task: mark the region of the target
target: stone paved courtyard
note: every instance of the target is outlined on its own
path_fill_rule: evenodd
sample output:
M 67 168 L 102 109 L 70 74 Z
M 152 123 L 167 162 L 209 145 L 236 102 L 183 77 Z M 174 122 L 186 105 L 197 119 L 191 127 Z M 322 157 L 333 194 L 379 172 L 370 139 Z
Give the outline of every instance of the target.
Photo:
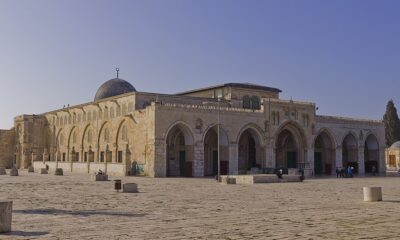
M 400 178 L 313 179 L 300 183 L 265 184 L 251 185 L 221 185 L 210 179 L 166 178 L 160 179 L 133 177 L 122 177 L 123 182 L 135 182 L 139 184 L 140 194 L 116 193 L 113 189 L 113 182 L 92 182 L 89 175 L 69 174 L 62 176 L 31 174 L 20 170 L 20 177 L 0 176 L 0 197 L 14 200 L 13 232 L 6 235 L 0 235 L 0 239 L 400 239 Z M 383 187 L 383 202 L 373 203 L 362 202 L 362 187 L 378 185 Z

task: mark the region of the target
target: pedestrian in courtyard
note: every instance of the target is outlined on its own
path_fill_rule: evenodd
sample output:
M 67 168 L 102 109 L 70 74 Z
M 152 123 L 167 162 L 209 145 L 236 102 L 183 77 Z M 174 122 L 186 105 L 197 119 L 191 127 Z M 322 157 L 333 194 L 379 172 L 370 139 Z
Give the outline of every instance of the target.
M 345 168 L 341 168 L 340 170 L 340 174 L 342 178 L 345 178 L 346 177 L 346 173 Z
M 376 167 L 374 166 L 372 166 L 372 172 L 373 176 L 376 176 Z
M 347 169 L 347 173 L 348 177 L 352 178 L 353 176 L 353 171 L 352 167 L 349 166 Z
M 339 168 L 336 168 L 336 173 L 338 179 L 340 175 L 340 171 Z

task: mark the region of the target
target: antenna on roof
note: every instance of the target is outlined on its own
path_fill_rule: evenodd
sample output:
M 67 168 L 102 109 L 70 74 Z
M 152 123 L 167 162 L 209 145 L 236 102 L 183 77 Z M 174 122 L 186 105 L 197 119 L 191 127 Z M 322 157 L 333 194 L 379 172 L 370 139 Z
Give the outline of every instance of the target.
M 119 78 L 119 68 L 116 68 L 117 78 Z

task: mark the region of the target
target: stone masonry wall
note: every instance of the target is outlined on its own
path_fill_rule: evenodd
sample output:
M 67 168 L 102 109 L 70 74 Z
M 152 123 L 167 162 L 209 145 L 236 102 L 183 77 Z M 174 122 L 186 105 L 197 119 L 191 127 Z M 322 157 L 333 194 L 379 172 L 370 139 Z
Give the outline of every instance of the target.
M 0 167 L 2 167 L 11 168 L 13 163 L 14 156 L 15 136 L 15 132 L 13 127 L 11 130 L 0 130 Z

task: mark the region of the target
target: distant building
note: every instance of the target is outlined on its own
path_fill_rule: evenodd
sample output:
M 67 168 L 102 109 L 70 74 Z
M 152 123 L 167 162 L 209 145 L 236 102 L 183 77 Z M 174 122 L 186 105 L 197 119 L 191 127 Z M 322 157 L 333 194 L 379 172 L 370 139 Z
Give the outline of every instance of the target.
M 356 173 L 363 174 L 371 171 L 373 165 L 381 172 L 385 172 L 384 126 L 381 121 L 361 120 L 348 118 L 316 115 L 316 108 L 314 103 L 279 99 L 280 89 L 245 83 L 229 83 L 176 94 L 165 94 L 138 92 L 129 82 L 116 78 L 106 82 L 98 89 L 94 101 L 37 115 L 24 115 L 16 117 L 14 129 L 8 131 L 7 140 L 0 143 L 1 149 L 5 149 L 0 155 L 4 165 L 10 165 L 14 159 L 17 168 L 26 168 L 33 165 L 39 169 L 45 163 L 52 169 L 59 167 L 72 172 L 92 173 L 100 169 L 112 175 L 142 174 L 154 177 L 179 176 L 212 176 L 216 174 L 218 162 L 218 135 L 217 130 L 218 116 L 220 112 L 220 165 L 222 174 L 240 174 L 256 169 L 266 172 L 271 172 L 276 168 L 288 169 L 292 168 L 307 169 L 315 175 L 332 175 L 337 168 L 353 166 Z
M 388 171 L 398 171 L 400 168 L 400 141 L 398 141 L 394 143 L 390 147 L 386 149 L 386 166 Z

